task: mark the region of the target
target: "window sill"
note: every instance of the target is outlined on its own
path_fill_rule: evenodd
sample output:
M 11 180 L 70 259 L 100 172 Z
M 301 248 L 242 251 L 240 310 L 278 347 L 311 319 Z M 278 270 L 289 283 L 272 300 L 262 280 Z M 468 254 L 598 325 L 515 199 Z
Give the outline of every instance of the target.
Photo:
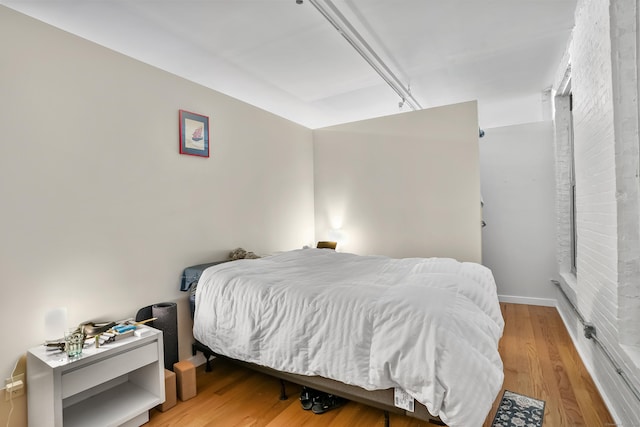
M 560 273 L 561 278 L 564 280 L 565 284 L 571 288 L 574 292 L 577 285 L 577 277 L 575 273 L 569 272 L 562 272 L 564 273 Z
M 572 302 L 574 304 L 576 304 L 577 300 L 576 298 L 577 278 L 575 274 L 570 272 L 563 272 L 559 274 L 561 279 L 560 284 L 565 292 Z

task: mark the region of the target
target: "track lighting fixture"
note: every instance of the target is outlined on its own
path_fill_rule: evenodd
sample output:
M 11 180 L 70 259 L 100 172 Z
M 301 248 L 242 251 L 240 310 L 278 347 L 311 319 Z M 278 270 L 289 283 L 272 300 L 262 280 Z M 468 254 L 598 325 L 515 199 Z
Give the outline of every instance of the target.
M 409 87 L 405 87 L 399 79 L 383 61 L 346 18 L 330 0 L 308 0 L 320 13 L 348 42 L 362 57 L 379 75 L 396 94 L 402 99 L 400 107 L 402 107 L 406 101 L 413 110 L 420 110 L 422 107 L 411 93 Z M 296 4 L 302 4 L 304 0 L 296 0 Z

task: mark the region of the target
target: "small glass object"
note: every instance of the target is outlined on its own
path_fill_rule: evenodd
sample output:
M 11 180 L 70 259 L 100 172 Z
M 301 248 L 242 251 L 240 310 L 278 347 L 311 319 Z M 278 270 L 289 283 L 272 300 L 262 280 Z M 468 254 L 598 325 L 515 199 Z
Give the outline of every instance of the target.
M 82 353 L 84 342 L 84 335 L 82 331 L 78 328 L 74 329 L 71 329 L 65 332 L 65 351 L 68 357 L 72 359 L 79 357 Z

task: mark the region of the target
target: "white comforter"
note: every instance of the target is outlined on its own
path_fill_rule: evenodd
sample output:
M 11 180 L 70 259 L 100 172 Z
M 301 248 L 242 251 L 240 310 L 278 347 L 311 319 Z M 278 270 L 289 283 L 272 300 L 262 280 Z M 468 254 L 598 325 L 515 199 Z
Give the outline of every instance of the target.
M 501 387 L 503 379 L 502 363 L 497 349 L 504 325 L 497 298 L 495 283 L 490 270 L 478 264 L 458 262 L 452 259 L 430 258 L 393 259 L 379 256 L 361 256 L 324 249 L 301 249 L 256 260 L 241 260 L 210 267 L 202 275 L 197 286 L 194 337 L 219 354 L 292 373 L 323 376 L 368 389 L 402 388 L 450 426 L 480 426 L 484 421 Z

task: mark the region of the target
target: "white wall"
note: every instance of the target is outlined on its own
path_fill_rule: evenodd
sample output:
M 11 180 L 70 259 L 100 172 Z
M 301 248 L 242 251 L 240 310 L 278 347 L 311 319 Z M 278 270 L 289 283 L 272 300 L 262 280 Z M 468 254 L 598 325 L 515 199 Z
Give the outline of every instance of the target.
M 69 326 L 91 319 L 115 320 L 134 315 L 139 307 L 163 301 L 179 301 L 180 358 L 189 357 L 191 340 L 186 294 L 177 290 L 183 267 L 224 257 L 237 245 L 261 253 L 297 248 L 314 240 L 312 132 L 308 129 L 43 24 L 0 5 L 0 199 L 0 324 L 0 373 L 7 378 L 16 359 L 29 348 L 44 341 L 44 313 L 55 307 L 67 306 Z M 178 109 L 186 109 L 211 117 L 211 155 L 209 159 L 178 154 Z
M 478 108 L 479 124 L 482 129 L 485 129 L 537 122 L 550 119 L 545 114 L 544 104 L 545 100 L 545 94 L 541 92 L 537 93 L 525 94 L 508 98 L 500 97 L 499 99 L 483 98 L 479 101 Z
M 331 229 L 339 228 L 345 239 L 339 239 L 338 249 L 361 254 L 377 254 L 395 257 L 430 256 L 452 257 L 460 260 L 481 262 L 480 210 L 477 107 L 475 102 L 463 103 L 335 126 L 314 131 L 315 199 L 316 235 L 318 239 L 332 239 Z
M 484 202 L 483 217 L 487 225 L 482 231 L 483 264 L 491 269 L 495 277 L 500 299 L 505 301 L 543 305 L 555 305 L 555 290 L 549 280 L 558 275 L 554 247 L 556 239 L 553 127 L 552 121 L 487 129 L 485 135 L 480 141 L 481 190 Z
M 638 186 L 639 155 L 638 151 L 637 60 L 637 2 L 610 2 L 606 0 L 589 1 L 583 0 L 578 3 L 575 28 L 570 50 L 573 99 L 574 109 L 577 230 L 577 277 L 567 273 L 564 245 L 569 239 L 567 224 L 568 212 L 559 212 L 560 266 L 562 284 L 573 291 L 578 309 L 587 321 L 595 325 L 597 337 L 612 355 L 626 378 L 640 391 L 640 330 L 637 325 L 640 320 L 640 264 Z M 623 381 L 623 377 L 594 342 L 584 338 L 581 324 L 562 296 L 558 295 L 559 309 L 582 357 L 614 415 L 620 425 L 640 425 L 640 403 Z M 558 166 L 568 167 L 566 144 L 558 133 Z M 566 174 L 558 173 L 559 202 L 567 195 L 559 190 L 567 185 Z

